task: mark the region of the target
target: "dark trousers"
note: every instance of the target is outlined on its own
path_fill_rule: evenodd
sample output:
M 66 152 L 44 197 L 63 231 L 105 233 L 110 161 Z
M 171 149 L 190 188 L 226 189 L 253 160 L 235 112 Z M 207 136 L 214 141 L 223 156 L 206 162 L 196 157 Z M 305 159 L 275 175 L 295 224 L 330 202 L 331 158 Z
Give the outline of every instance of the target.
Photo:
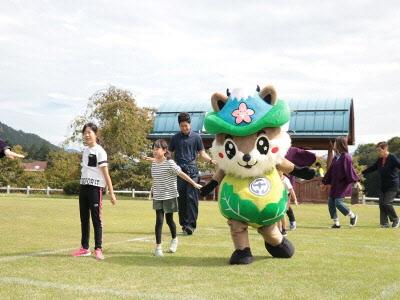
M 156 210 L 156 223 L 155 228 L 156 242 L 157 244 L 161 244 L 161 239 L 162 231 L 164 216 L 164 212 L 161 208 L 160 210 Z M 165 213 L 165 216 L 167 224 L 168 225 L 173 239 L 176 238 L 176 227 L 175 223 L 173 219 L 173 213 Z
M 185 227 L 189 227 L 195 229 L 197 225 L 198 209 L 198 203 L 199 193 L 197 189 L 196 189 L 189 183 L 179 177 L 177 182 L 179 197 L 178 196 L 179 214 L 179 222 L 183 229 Z M 198 182 L 198 177 L 191 177 L 196 182 Z
M 289 206 L 286 212 L 287 216 L 288 216 L 289 220 L 291 223 L 296 221 L 295 218 L 293 210 L 291 207 L 292 206 Z
M 88 185 L 81 185 L 79 195 L 79 202 L 81 225 L 81 234 L 82 232 L 81 243 L 83 249 L 89 249 L 90 223 L 90 214 L 91 216 L 94 229 L 95 243 L 95 249 L 102 248 L 102 222 L 101 218 L 102 202 L 102 188 Z
M 387 225 L 388 223 L 388 217 L 391 222 L 393 222 L 398 221 L 398 217 L 395 210 L 393 206 L 393 202 L 395 197 L 397 193 L 396 191 L 387 191 L 385 192 L 381 192 L 379 199 L 380 219 L 380 224 L 383 225 Z

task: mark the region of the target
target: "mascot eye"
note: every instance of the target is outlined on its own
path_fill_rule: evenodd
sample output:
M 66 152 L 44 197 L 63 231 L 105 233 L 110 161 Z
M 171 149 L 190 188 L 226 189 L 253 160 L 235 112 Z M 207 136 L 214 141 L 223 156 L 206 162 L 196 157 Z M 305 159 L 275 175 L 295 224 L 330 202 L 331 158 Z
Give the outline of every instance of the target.
M 266 155 L 268 153 L 269 147 L 269 143 L 267 138 L 265 137 L 260 137 L 257 141 L 257 149 L 260 153 L 261 154 Z
M 228 158 L 231 159 L 235 156 L 236 152 L 235 146 L 233 142 L 229 141 L 228 140 L 225 144 L 225 152 Z

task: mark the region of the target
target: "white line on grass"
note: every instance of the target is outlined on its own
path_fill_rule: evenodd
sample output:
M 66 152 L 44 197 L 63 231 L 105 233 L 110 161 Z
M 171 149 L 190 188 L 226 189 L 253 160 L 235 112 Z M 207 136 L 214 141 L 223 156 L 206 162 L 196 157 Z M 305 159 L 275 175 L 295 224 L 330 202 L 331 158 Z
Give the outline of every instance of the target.
M 372 299 L 387 299 L 393 297 L 394 295 L 398 295 L 400 291 L 400 287 L 399 283 L 395 282 L 395 283 L 389 285 L 383 288 L 381 292 L 380 291 L 380 295 Z
M 79 292 L 87 294 L 99 294 L 115 296 L 130 297 L 140 298 L 163 299 L 176 299 L 176 295 L 167 295 L 164 293 L 157 293 L 128 291 L 106 288 L 85 286 L 77 285 L 73 285 L 62 283 L 58 283 L 46 281 L 35 280 L 23 278 L 13 277 L 0 277 L 0 285 L 5 285 L 5 284 L 25 286 L 36 287 L 41 288 L 62 290 L 65 291 Z
M 13 261 L 26 258 L 38 256 L 42 256 L 61 253 L 74 250 L 77 248 L 63 248 L 65 249 L 60 249 L 45 251 L 35 252 L 18 255 L 1 257 L 0 259 L 0 263 L 5 262 Z M 143 236 L 145 237 L 141 237 L 120 241 L 118 241 L 106 243 L 106 245 L 116 245 L 125 243 L 130 242 L 150 242 L 152 241 L 151 237 L 147 236 Z

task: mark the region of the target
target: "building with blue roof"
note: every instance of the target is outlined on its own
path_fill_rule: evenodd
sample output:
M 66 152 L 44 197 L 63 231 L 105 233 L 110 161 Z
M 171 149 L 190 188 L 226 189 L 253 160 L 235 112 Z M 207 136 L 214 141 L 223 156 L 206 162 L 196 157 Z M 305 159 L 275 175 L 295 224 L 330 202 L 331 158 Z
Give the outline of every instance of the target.
M 291 117 L 288 131 L 292 137 L 292 145 L 306 149 L 319 150 L 329 150 L 329 142 L 334 140 L 338 136 L 347 136 L 349 145 L 354 145 L 355 141 L 354 130 L 354 112 L 353 99 L 349 98 L 343 99 L 309 99 L 287 100 L 291 111 Z M 162 138 L 169 140 L 175 133 L 179 132 L 179 126 L 177 121 L 177 117 L 180 112 L 188 112 L 191 116 L 191 120 L 192 130 L 200 134 L 206 148 L 210 148 L 214 135 L 206 133 L 203 125 L 205 116 L 207 112 L 212 110 L 211 105 L 209 100 L 205 101 L 172 103 L 168 102 L 161 105 L 156 113 L 153 129 L 149 136 L 152 140 Z

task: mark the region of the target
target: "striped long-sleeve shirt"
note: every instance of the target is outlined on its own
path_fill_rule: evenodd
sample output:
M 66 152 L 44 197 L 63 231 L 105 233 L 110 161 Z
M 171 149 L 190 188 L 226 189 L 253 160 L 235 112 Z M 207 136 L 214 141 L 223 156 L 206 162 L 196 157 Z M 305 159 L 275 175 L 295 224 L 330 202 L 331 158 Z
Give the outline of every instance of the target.
M 153 180 L 153 200 L 165 200 L 174 198 L 178 197 L 177 184 L 177 175 L 181 172 L 181 168 L 172 160 L 166 160 L 161 163 L 154 161 L 152 162 L 151 173 Z

